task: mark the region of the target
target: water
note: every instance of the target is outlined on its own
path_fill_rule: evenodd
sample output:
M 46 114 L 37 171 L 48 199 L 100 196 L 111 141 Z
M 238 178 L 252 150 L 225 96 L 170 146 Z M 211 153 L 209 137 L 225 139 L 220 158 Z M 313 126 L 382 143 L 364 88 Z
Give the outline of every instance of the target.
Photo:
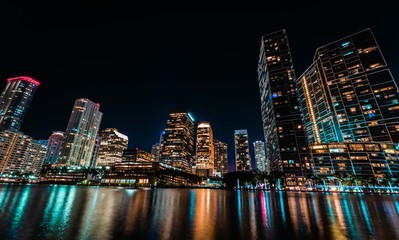
M 124 189 L 101 187 L 87 187 L 52 185 L 0 185 L 0 239 L 163 239 L 385 239 L 399 239 L 399 195 L 375 195 L 324 193 L 277 192 L 257 191 L 253 192 L 209 189 Z

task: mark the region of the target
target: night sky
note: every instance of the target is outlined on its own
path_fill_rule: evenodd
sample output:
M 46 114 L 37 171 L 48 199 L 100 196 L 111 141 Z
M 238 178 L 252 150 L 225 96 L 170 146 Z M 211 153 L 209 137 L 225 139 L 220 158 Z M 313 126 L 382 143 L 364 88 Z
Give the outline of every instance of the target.
M 373 5 L 362 1 L 363 5 L 341 1 L 299 1 L 293 4 L 287 1 L 277 4 L 209 6 L 168 4 L 158 5 L 154 2 L 142 6 L 124 1 L 96 1 L 92 0 L 70 1 L 28 1 L 15 0 L 0 2 L 0 90 L 4 89 L 7 78 L 23 75 L 33 77 L 41 83 L 35 95 L 21 129 L 25 133 L 36 139 L 47 139 L 53 130 L 65 131 L 75 99 L 84 97 L 101 103 L 100 111 L 104 113 L 100 129 L 114 127 L 129 137 L 129 148 L 138 147 L 147 151 L 159 140 L 159 136 L 165 125 L 169 112 L 182 110 L 191 112 L 196 121 L 210 121 L 215 138 L 229 144 L 229 169 L 234 169 L 234 129 L 248 129 L 251 155 L 253 156 L 253 141 L 264 140 L 261 120 L 260 101 L 257 79 L 257 65 L 261 36 L 285 28 L 288 36 L 297 77 L 311 64 L 316 48 L 366 28 L 371 28 L 395 79 L 399 80 L 399 31 L 397 25 L 397 10 L 392 1 L 375 1 Z

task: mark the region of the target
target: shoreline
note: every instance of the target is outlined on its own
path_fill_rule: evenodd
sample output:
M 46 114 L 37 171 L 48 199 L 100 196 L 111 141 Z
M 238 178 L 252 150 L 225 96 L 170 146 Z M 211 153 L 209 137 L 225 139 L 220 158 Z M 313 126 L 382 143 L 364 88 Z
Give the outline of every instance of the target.
M 37 183 L 15 182 L 0 182 L 0 185 L 36 185 L 40 186 L 49 185 L 74 186 L 81 187 L 102 187 L 109 188 L 128 189 L 151 190 L 159 188 L 162 189 L 170 188 L 191 189 L 210 189 L 221 190 L 253 192 L 262 191 L 273 192 L 294 193 L 292 192 L 303 193 L 325 193 L 329 194 L 333 193 L 342 194 L 355 194 L 378 195 L 395 195 L 399 194 L 399 191 L 390 192 L 388 191 L 340 191 L 336 190 L 332 191 L 320 190 L 310 190 L 280 189 L 263 189 L 259 188 L 255 189 L 241 189 L 221 187 L 208 187 L 196 186 L 198 187 L 190 186 L 130 186 L 108 185 L 102 185 L 92 184 L 84 185 L 86 184 L 66 183 Z

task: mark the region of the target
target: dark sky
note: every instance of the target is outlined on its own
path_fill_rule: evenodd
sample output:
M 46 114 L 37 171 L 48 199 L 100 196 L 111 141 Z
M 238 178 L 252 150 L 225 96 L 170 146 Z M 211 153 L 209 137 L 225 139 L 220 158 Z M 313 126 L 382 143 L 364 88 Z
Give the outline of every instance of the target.
M 192 113 L 197 121 L 209 121 L 213 127 L 214 137 L 229 144 L 229 168 L 234 169 L 234 154 L 233 135 L 235 129 L 248 129 L 252 156 L 253 152 L 252 142 L 263 138 L 257 77 L 257 65 L 261 36 L 283 28 L 287 30 L 295 69 L 298 76 L 310 65 L 316 48 L 366 28 L 371 28 L 395 78 L 399 80 L 399 32 L 396 8 L 391 1 L 380 0 L 370 4 L 365 2 L 353 3 L 342 1 L 275 1 L 282 3 L 249 5 L 233 5 L 215 6 L 164 4 L 160 5 L 153 1 L 143 6 L 132 3 L 138 1 L 96 1 L 92 0 L 58 1 L 35 1 L 10 0 L 0 2 L 0 89 L 4 88 L 7 78 L 22 75 L 30 76 L 41 82 L 26 117 L 21 130 L 36 139 L 47 139 L 53 130 L 65 131 L 75 98 L 85 97 L 102 104 L 100 109 L 104 113 L 101 128 L 116 127 L 121 132 L 129 136 L 129 148 L 137 147 L 149 151 L 158 140 L 170 111 L 186 110 Z

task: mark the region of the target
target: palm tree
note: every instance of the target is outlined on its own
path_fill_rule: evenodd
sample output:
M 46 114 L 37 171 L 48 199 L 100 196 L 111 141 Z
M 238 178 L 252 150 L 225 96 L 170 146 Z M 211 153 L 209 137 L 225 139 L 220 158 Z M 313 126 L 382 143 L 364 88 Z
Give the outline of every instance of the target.
M 343 181 L 347 178 L 347 174 L 340 172 L 342 173 L 335 173 L 334 176 L 338 181 L 339 183 L 340 189 L 342 192 L 343 188 Z
M 283 186 L 284 184 L 284 176 L 285 176 L 283 172 L 279 171 L 274 171 L 276 170 L 272 171 L 271 171 L 269 175 L 273 182 L 274 182 L 275 186 L 275 188 L 279 187 L 279 191 L 281 188 L 281 184 L 279 184 L 282 179 L 283 181 Z M 276 185 L 277 183 L 277 187 Z

